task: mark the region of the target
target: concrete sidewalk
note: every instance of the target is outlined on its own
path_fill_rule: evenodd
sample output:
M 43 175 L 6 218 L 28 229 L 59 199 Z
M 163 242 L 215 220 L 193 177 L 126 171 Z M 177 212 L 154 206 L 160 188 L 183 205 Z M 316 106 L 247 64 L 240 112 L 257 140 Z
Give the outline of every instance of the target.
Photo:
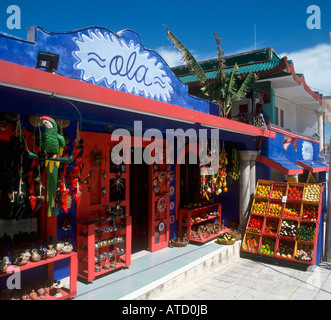
M 185 284 L 180 288 L 159 296 L 155 299 L 192 300 L 327 300 L 331 299 L 331 264 L 323 263 L 312 269 L 305 271 L 296 269 L 249 259 L 245 258 L 233 258 L 229 263 L 204 274 L 204 276 Z
M 214 241 L 200 246 L 189 244 L 183 248 L 171 248 L 167 247 L 153 253 L 145 251 L 132 255 L 132 262 L 129 268 L 112 273 L 96 279 L 92 282 L 87 284 L 78 281 L 77 290 L 77 295 L 74 300 L 151 300 L 160 295 L 175 289 L 180 290 L 181 286 L 202 276 L 217 267 L 224 266 L 233 259 L 239 257 L 240 247 L 240 240 L 231 246 L 225 246 L 217 244 Z

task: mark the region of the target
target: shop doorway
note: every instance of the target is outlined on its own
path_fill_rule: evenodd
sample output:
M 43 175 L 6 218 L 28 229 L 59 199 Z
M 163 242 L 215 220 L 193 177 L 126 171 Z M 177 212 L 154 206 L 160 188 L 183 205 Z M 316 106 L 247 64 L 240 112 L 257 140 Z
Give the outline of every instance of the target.
M 132 219 L 132 254 L 143 250 L 148 250 L 148 242 L 149 204 L 149 166 L 144 163 L 142 164 L 130 164 L 130 208 Z

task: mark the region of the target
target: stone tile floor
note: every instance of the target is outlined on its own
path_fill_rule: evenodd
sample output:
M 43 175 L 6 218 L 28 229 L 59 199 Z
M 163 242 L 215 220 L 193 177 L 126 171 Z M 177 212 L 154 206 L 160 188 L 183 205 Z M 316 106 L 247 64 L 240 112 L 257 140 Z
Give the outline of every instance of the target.
M 331 264 L 323 263 L 313 269 L 305 270 L 301 270 L 289 267 L 285 267 L 280 265 L 266 263 L 245 258 L 235 258 L 226 265 L 212 271 L 193 282 L 183 285 L 180 290 L 166 293 L 156 299 L 165 300 L 169 299 L 178 300 L 283 300 L 331 300 Z

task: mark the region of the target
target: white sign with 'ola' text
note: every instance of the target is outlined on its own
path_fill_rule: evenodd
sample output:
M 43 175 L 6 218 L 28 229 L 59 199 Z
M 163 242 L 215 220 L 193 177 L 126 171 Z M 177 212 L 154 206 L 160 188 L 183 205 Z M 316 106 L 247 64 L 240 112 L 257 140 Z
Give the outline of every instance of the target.
M 107 31 L 102 32 L 98 29 L 93 31 L 89 30 L 88 34 L 83 33 L 79 33 L 79 38 L 73 39 L 80 50 L 74 51 L 74 55 L 77 60 L 75 64 L 75 69 L 80 70 L 82 79 L 97 84 L 103 82 L 107 87 L 111 87 L 117 90 L 123 90 L 129 93 L 163 101 L 170 100 L 173 89 L 171 85 L 171 80 L 167 75 L 164 69 L 164 62 L 152 55 L 139 44 L 132 41 L 128 43 L 121 38 Z

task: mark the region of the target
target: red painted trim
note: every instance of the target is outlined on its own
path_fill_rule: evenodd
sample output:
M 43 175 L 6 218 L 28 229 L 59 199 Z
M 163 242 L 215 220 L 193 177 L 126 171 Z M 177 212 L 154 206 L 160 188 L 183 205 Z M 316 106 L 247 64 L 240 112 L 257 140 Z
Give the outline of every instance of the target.
M 281 128 L 278 127 L 271 124 L 269 126 L 270 131 L 276 131 L 274 132 L 280 133 L 287 137 L 294 138 L 302 139 L 303 140 L 312 142 L 317 143 L 321 142 L 320 141 L 315 139 L 304 136 L 297 133 L 292 132 L 288 130 Z
M 305 164 L 300 161 L 297 161 L 297 165 L 298 165 L 311 172 L 314 173 L 322 172 L 327 171 L 329 170 L 329 166 L 314 168 L 311 167 Z
M 271 168 L 272 168 L 287 175 L 292 175 L 301 174 L 303 173 L 303 169 L 291 170 L 289 170 L 283 167 L 279 164 L 268 158 L 262 156 L 258 156 L 256 161 L 264 164 Z
M 288 61 L 288 59 L 286 56 L 282 59 L 284 59 L 286 66 L 286 71 L 292 74 L 293 77 L 296 82 L 301 86 L 303 86 L 306 91 L 317 101 L 318 101 L 321 106 L 323 105 L 322 97 L 321 97 L 319 93 L 318 95 L 313 91 L 310 88 L 306 83 L 304 75 L 303 75 L 300 77 L 296 74 L 294 68 L 294 64 L 292 60 L 291 65 Z
M 0 61 L 0 82 L 7 85 L 18 86 L 26 90 L 36 90 L 63 95 L 69 98 L 89 101 L 90 103 L 121 107 L 134 112 L 142 112 L 152 115 L 171 118 L 180 121 L 189 121 L 209 126 L 217 127 L 221 130 L 225 130 L 257 136 L 262 136 L 274 138 L 276 133 L 253 126 L 237 122 L 229 119 L 221 118 L 217 116 L 211 115 L 166 103 L 99 86 L 42 71 L 4 61 Z

